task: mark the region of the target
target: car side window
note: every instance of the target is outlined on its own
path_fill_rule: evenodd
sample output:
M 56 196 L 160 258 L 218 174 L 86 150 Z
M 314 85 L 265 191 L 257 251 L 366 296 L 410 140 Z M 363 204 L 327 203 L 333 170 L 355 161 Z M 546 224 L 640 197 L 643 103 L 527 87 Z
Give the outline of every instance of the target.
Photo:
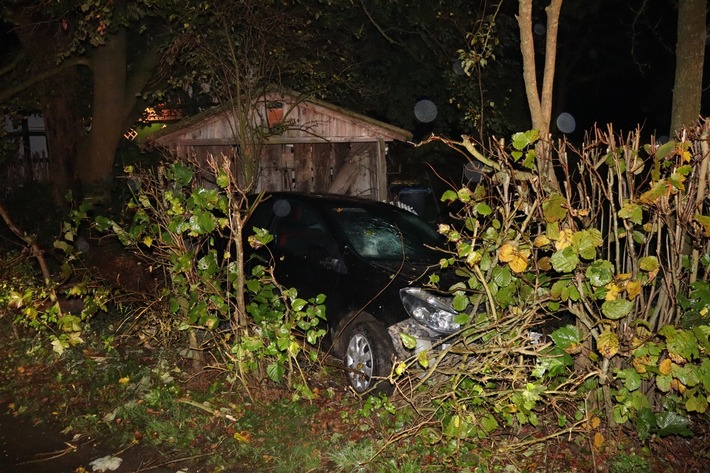
M 285 254 L 300 257 L 334 257 L 337 250 L 337 246 L 333 237 L 328 233 L 327 228 L 320 214 L 312 207 L 301 202 L 282 200 L 274 203 L 273 211 L 276 217 L 274 229 L 275 246 Z

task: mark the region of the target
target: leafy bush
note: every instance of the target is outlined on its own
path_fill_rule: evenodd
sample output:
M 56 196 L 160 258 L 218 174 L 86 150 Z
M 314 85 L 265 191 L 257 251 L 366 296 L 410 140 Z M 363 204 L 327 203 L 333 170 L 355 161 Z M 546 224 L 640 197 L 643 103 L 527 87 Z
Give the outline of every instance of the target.
M 397 371 L 425 370 L 411 389 L 410 377 L 399 386 L 412 402 L 429 405 L 445 438 L 468 439 L 488 436 L 501 425 L 540 424 L 542 412 L 564 432 L 589 430 L 590 421 L 600 415 L 610 425 L 634 422 L 642 439 L 655 435 L 690 434 L 688 414 L 706 412 L 708 401 L 710 330 L 705 316 L 710 308 L 708 294 L 710 217 L 706 217 L 707 171 L 710 161 L 702 136 L 640 147 L 638 132 L 623 138 L 597 130 L 595 138 L 575 153 L 564 141 L 554 150 L 533 131 L 514 135 L 509 148 L 498 141 L 485 154 L 466 136 L 460 143 L 436 137 L 488 169 L 477 184 L 447 191 L 441 200 L 460 206 L 456 223 L 439 226 L 454 250 L 441 263 L 442 269 L 454 269 L 461 278 L 452 288 L 455 308 L 469 321 L 463 331 L 442 344 L 441 353 L 425 353 L 399 365 Z M 562 178 L 555 183 L 545 179 L 535 167 L 541 152 L 553 164 Z M 549 334 L 548 343 L 536 343 L 536 333 Z M 568 318 L 576 324 L 561 327 Z M 595 438 L 595 445 L 603 443 L 603 436 Z
M 156 271 L 162 272 L 165 284 L 160 295 L 165 304 L 153 306 L 151 310 L 164 310 L 163 318 L 171 321 L 179 330 L 188 332 L 193 353 L 199 354 L 209 347 L 198 340 L 206 339 L 236 377 L 248 385 L 254 375 L 258 380 L 266 376 L 277 383 L 285 379 L 291 384 L 291 374 L 300 372 L 295 359 L 305 351 L 312 359 L 317 356 L 314 347 L 326 331 L 319 325 L 325 318 L 324 295 L 307 301 L 299 298 L 296 290 L 283 288 L 274 280 L 272 267 L 245 262 L 245 246 L 262 247 L 273 238 L 263 229 L 246 230 L 245 226 L 255 202 L 241 192 L 227 164 L 222 166 L 212 161 L 214 184 L 206 183 L 195 167 L 185 163 L 172 162 L 155 170 L 126 170 L 133 193 L 121 221 L 102 216 L 96 218 L 96 229 L 112 234 Z M 296 396 L 312 396 L 301 372 L 301 382 L 295 383 Z
M 65 349 L 83 344 L 82 334 L 86 323 L 99 312 L 107 310 L 107 304 L 111 297 L 111 293 L 109 289 L 99 284 L 92 284 L 86 279 L 77 280 L 74 278 L 63 284 L 53 281 L 41 281 L 36 274 L 36 270 L 30 261 L 22 256 L 13 259 L 7 258 L 10 263 L 0 277 L 0 317 L 10 316 L 15 324 L 48 335 L 54 352 L 61 355 Z

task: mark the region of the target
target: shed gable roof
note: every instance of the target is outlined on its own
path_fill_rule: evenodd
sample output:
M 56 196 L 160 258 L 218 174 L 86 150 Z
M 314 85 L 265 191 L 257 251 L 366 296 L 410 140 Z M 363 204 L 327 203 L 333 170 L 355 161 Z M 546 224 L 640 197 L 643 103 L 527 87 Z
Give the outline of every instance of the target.
M 342 142 L 405 141 L 412 139 L 412 134 L 408 131 L 366 116 L 320 100 L 303 97 L 293 93 L 270 93 L 257 100 L 255 117 L 266 125 L 267 109 L 277 104 L 283 104 L 283 121 L 281 126 L 272 128 L 276 132 L 267 139 L 268 144 Z M 160 146 L 191 145 L 221 145 L 232 144 L 234 140 L 228 118 L 231 113 L 229 104 L 217 106 L 168 126 L 150 137 L 149 141 Z

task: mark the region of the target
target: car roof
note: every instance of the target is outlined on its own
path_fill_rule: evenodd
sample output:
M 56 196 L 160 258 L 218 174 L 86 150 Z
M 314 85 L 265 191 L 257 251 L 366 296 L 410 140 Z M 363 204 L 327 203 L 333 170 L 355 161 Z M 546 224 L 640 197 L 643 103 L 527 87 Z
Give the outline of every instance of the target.
M 334 206 L 342 205 L 345 206 L 350 205 L 362 207 L 373 207 L 404 210 L 398 207 L 388 203 L 360 197 L 338 194 L 316 193 L 278 191 L 280 192 L 266 192 L 262 195 L 267 198 L 283 198 L 296 199 L 313 203 L 317 205 Z

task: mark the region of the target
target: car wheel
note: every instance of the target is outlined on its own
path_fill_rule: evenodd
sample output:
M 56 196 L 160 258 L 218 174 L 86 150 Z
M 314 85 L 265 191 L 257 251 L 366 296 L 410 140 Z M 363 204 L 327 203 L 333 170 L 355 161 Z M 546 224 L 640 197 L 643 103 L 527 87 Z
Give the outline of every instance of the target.
M 395 352 L 391 339 L 387 331 L 382 325 L 375 322 L 365 321 L 354 323 L 345 330 L 344 339 L 346 343 L 343 358 L 348 380 L 353 389 L 359 393 L 392 393 L 393 385 L 385 379 L 391 372 L 393 356 Z

